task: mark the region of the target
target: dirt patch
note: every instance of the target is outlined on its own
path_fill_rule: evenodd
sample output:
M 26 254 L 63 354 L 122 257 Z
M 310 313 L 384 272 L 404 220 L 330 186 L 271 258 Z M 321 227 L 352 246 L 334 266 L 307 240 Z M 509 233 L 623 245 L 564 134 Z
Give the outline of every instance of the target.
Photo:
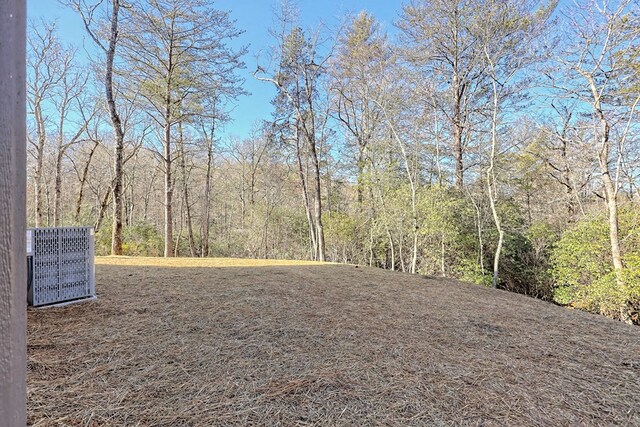
M 181 267 L 177 260 L 171 268 L 125 262 L 131 265 L 97 265 L 97 302 L 28 312 L 28 409 L 30 426 L 112 426 L 345 425 L 421 426 L 426 425 L 640 425 L 640 329 L 588 314 L 564 309 L 519 295 L 445 280 L 340 265 L 258 265 L 232 268 L 233 263 Z

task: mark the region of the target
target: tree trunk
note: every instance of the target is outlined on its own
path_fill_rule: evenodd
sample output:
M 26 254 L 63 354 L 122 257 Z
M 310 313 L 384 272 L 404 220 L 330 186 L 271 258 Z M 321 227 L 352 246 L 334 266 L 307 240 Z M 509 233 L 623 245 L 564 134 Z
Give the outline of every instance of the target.
M 267 205 L 265 209 L 265 215 L 263 225 L 263 233 L 262 240 L 264 253 L 263 256 L 264 260 L 269 258 L 268 242 L 269 242 L 269 226 L 270 216 L 273 208 L 267 200 Z
M 380 195 L 380 204 L 382 208 L 382 213 L 383 223 L 389 242 L 390 249 L 391 253 L 391 266 L 390 270 L 395 272 L 396 264 L 396 260 L 395 247 L 392 235 L 387 221 L 388 215 L 385 202 L 383 189 L 381 188 L 379 189 Z M 374 197 L 372 192 L 371 196 L 372 206 L 374 203 Z M 375 213 L 371 216 L 375 218 Z
M 443 178 L 441 162 L 440 145 L 440 136 L 438 114 L 436 101 L 434 96 L 433 103 L 434 125 L 435 160 L 437 175 L 437 181 L 439 186 L 443 186 Z
M 373 228 L 372 226 L 369 231 L 370 232 L 369 241 L 369 261 L 368 266 L 371 267 L 373 266 L 374 252 L 373 247 L 374 245 Z
M 299 127 L 298 121 L 296 121 L 295 127 L 296 155 L 298 168 L 297 170 L 301 185 L 303 199 L 309 230 L 310 241 L 312 250 L 312 259 L 317 260 L 317 239 L 316 229 L 312 215 L 306 179 L 304 172 L 300 142 Z
M 147 223 L 149 216 L 149 212 L 150 200 L 153 198 L 152 193 L 153 195 L 154 186 L 157 175 L 158 168 L 152 166 L 152 174 L 146 187 L 146 191 L 141 196 L 143 204 L 142 222 Z
M 114 135 L 114 176 L 112 188 L 113 192 L 113 218 L 111 255 L 122 255 L 122 235 L 123 213 L 122 190 L 124 151 L 124 133 L 121 120 L 116 108 L 115 99 L 113 92 L 113 67 L 118 37 L 118 21 L 120 4 L 120 0 L 112 0 L 111 22 L 109 44 L 106 54 L 105 88 L 107 104 Z
M 321 180 L 320 167 L 316 149 L 315 140 L 310 141 L 310 145 L 314 170 L 314 179 L 315 183 L 314 190 L 314 201 L 315 207 L 314 211 L 316 231 L 317 257 L 317 261 L 325 262 L 325 240 L 322 219 L 322 209 L 321 186 Z
M 122 138 L 116 142 L 115 152 L 114 169 L 113 202 L 113 215 L 112 238 L 112 242 L 111 255 L 122 255 L 122 250 L 123 206 L 122 189 L 124 149 L 123 139 L 123 134 L 117 138 Z
M 617 287 L 622 291 L 625 286 L 623 275 L 624 269 L 624 265 L 622 261 L 622 252 L 620 247 L 618 214 L 617 191 L 615 184 L 612 179 L 609 166 L 610 144 L 610 126 L 601 109 L 597 107 L 597 112 L 600 122 L 601 129 L 600 142 L 599 163 L 601 175 L 601 179 L 604 187 L 606 201 L 608 212 L 609 232 L 611 251 Z M 620 309 L 621 320 L 627 323 L 632 323 L 627 310 L 627 302 L 622 302 Z
M 456 188 L 461 191 L 463 190 L 464 182 L 463 148 L 463 137 L 464 127 L 462 111 L 462 105 L 465 89 L 465 85 L 460 83 L 457 71 L 454 71 L 454 81 L 453 85 L 454 103 L 454 110 L 452 120 L 454 141 L 453 142 L 453 151 L 455 162 L 455 176 Z
M 165 169 L 165 192 L 164 209 L 165 219 L 164 242 L 164 257 L 173 257 L 173 214 L 172 207 L 173 199 L 172 157 L 171 146 L 171 127 L 173 118 L 172 109 L 172 74 L 174 70 L 173 55 L 174 41 L 172 33 L 168 49 L 167 78 L 164 97 L 164 128 L 163 157 Z
M 441 271 L 442 277 L 446 277 L 446 249 L 445 240 L 443 236 L 441 238 Z
M 396 262 L 395 255 L 395 249 L 393 239 L 389 229 L 385 224 L 385 229 L 389 242 L 391 254 L 391 266 L 390 270 L 395 272 L 395 266 Z
M 136 179 L 135 170 L 136 169 L 132 169 L 126 193 L 128 194 L 127 198 L 127 202 L 125 206 L 125 210 L 127 214 L 125 218 L 126 224 L 127 226 L 131 226 L 135 224 L 134 215 L 135 209 L 137 205 L 136 200 L 135 188 L 134 183 Z
M 173 250 L 174 250 L 173 254 L 174 258 L 179 256 L 179 252 L 180 242 L 182 238 L 183 230 L 183 223 L 182 219 L 184 215 L 184 198 L 182 198 L 180 202 L 179 213 L 180 211 L 180 217 L 179 215 L 180 220 L 178 222 L 178 232 L 176 238 L 175 244 Z
M 410 185 L 411 193 L 412 219 L 413 236 L 411 265 L 410 273 L 415 274 L 417 269 L 418 237 L 420 226 L 418 220 L 417 205 L 416 172 L 411 172 L 411 163 L 403 142 L 391 121 L 389 121 L 392 138 L 395 139 L 402 154 L 404 162 L 404 168 Z M 404 261 L 401 254 L 401 257 L 403 273 L 405 270 Z M 385 116 L 389 119 L 388 114 L 384 111 Z M 414 169 L 418 167 L 414 162 Z M 416 157 L 418 156 L 417 149 L 416 151 Z
M 34 180 L 35 182 L 35 227 L 37 228 L 42 226 L 43 220 L 43 162 L 43 149 L 41 150 L 38 146 Z
M 75 221 L 78 225 L 80 222 L 81 209 L 84 196 L 84 190 L 88 176 L 89 171 L 91 162 L 94 154 L 99 144 L 96 140 L 94 145 L 90 151 L 87 161 L 84 166 L 82 174 L 80 178 L 80 185 L 77 200 L 76 198 Z
M 188 184 L 186 181 L 184 187 L 184 192 L 186 212 L 186 217 L 188 237 L 191 258 L 196 256 L 196 245 L 194 236 L 193 231 L 193 224 L 191 212 L 191 208 L 189 198 Z
M 94 227 L 96 234 L 101 227 L 106 211 L 108 207 L 110 196 L 112 194 L 112 190 L 110 188 L 106 191 L 101 203 L 96 221 Z
M 487 184 L 491 209 L 495 225 L 499 235 L 497 246 L 494 254 L 493 273 L 493 277 L 492 284 L 493 288 L 497 288 L 498 286 L 499 267 L 500 259 L 504 238 L 504 232 L 501 226 L 501 221 L 497 209 L 496 204 L 494 168 L 495 142 L 492 151 L 492 157 L 490 162 L 490 166 L 487 172 Z
M 611 173 L 609 165 L 609 160 L 611 148 L 610 135 L 610 126 L 602 108 L 601 97 L 594 80 L 593 76 L 587 76 L 594 99 L 593 106 L 598 119 L 600 123 L 600 148 L 598 158 L 601 175 L 601 179 L 604 187 L 605 195 L 608 211 L 610 242 L 612 258 L 616 281 L 617 286 L 620 291 L 623 291 L 625 284 L 623 276 L 624 270 L 624 265 L 622 261 L 622 253 L 620 245 L 618 217 L 617 191 L 617 185 L 611 177 Z M 621 320 L 630 324 L 631 322 L 627 309 L 627 301 L 621 303 L 620 310 Z
M 46 226 L 49 227 L 52 225 L 52 208 L 51 191 L 50 186 L 45 183 L 44 186 L 44 190 L 46 205 Z
M 403 250 L 404 248 L 404 235 L 401 235 L 399 241 L 398 247 L 399 253 L 399 257 L 401 266 L 401 270 L 402 272 L 406 272 L 406 267 L 405 263 Z
M 363 208 L 363 204 L 364 196 L 363 198 L 364 176 L 363 178 L 365 164 L 364 155 L 364 150 L 362 147 L 362 143 L 359 143 L 358 146 L 357 171 L 357 201 L 358 209 L 362 212 Z
M 479 250 L 479 263 L 482 277 L 484 282 L 485 273 L 484 258 L 484 254 L 482 230 L 482 218 L 480 206 L 476 203 L 470 192 L 469 197 L 475 209 L 476 213 L 476 224 L 478 240 Z
M 181 161 L 180 164 L 183 181 L 183 192 L 184 206 L 186 217 L 187 234 L 191 258 L 196 256 L 195 240 L 193 233 L 193 228 L 190 205 L 189 198 L 189 189 L 188 184 L 189 180 L 189 176 L 186 165 L 186 152 L 184 148 L 184 143 L 182 125 L 180 122 L 179 125 L 180 151 L 181 149 L 180 157 Z
M 462 138 L 462 128 L 458 125 L 454 125 L 454 155 L 456 168 L 455 175 L 456 187 L 459 191 L 463 191 L 464 181 L 463 157 Z
M 56 156 L 55 171 L 55 176 L 54 180 L 55 184 L 54 189 L 54 209 L 53 213 L 54 223 L 54 227 L 58 227 L 62 225 L 61 216 L 61 209 L 62 187 L 62 159 L 64 151 L 59 144 L 58 151 Z
M 34 181 L 35 179 L 35 227 L 37 228 L 42 226 L 43 218 L 43 194 L 44 152 L 44 148 L 46 141 L 46 129 L 40 104 L 40 99 L 38 99 L 35 104 L 34 112 L 36 121 L 37 138 L 36 153 L 36 163 Z
M 487 171 L 487 183 L 489 200 L 494 221 L 499 237 L 494 257 L 493 270 L 493 279 L 492 283 L 494 289 L 498 287 L 499 266 L 504 237 L 504 232 L 501 225 L 501 220 L 497 211 L 496 200 L 497 202 L 497 193 L 495 177 L 495 164 L 498 146 L 497 134 L 498 94 L 497 83 L 495 78 L 492 83 L 493 89 L 493 107 L 491 129 L 491 150 L 489 167 Z
M 207 159 L 204 194 L 203 207 L 204 212 L 203 213 L 201 235 L 201 256 L 205 257 L 209 256 L 209 243 L 210 215 L 210 205 L 211 183 L 211 179 L 213 156 L 213 133 L 212 131 L 211 139 L 208 143 L 207 152 Z
M 172 200 L 173 193 L 172 170 L 172 165 L 170 141 L 170 123 L 165 123 L 163 160 L 165 169 L 164 180 L 164 223 L 164 257 L 173 257 L 173 223 Z
M 619 240 L 618 221 L 617 192 L 610 173 L 608 161 L 609 153 L 610 149 L 609 134 L 610 129 L 607 121 L 602 113 L 600 112 L 601 129 L 602 133 L 601 138 L 601 148 L 599 156 L 599 161 L 607 205 L 609 213 L 610 238 L 612 251 L 613 263 L 617 278 L 624 267 L 621 259 L 622 259 Z M 622 285 L 621 281 L 618 285 Z

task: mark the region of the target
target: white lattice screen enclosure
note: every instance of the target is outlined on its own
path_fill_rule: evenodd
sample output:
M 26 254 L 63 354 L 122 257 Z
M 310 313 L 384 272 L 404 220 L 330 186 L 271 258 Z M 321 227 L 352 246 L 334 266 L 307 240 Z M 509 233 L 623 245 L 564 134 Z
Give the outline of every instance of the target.
M 28 293 L 28 303 L 33 306 L 42 306 L 91 298 L 95 298 L 94 249 L 94 233 L 92 227 L 60 227 L 56 228 L 36 228 L 27 230 Z

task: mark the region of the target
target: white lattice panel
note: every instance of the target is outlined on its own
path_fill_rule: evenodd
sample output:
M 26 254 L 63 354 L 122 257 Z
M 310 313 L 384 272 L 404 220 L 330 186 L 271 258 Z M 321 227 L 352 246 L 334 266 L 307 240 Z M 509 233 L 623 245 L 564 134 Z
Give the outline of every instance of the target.
M 94 265 L 94 253 L 93 229 L 89 227 L 65 227 L 63 228 L 43 228 L 29 230 L 30 236 L 32 259 L 31 263 L 32 273 L 31 285 L 29 291 L 29 303 L 35 306 L 46 305 L 95 296 Z

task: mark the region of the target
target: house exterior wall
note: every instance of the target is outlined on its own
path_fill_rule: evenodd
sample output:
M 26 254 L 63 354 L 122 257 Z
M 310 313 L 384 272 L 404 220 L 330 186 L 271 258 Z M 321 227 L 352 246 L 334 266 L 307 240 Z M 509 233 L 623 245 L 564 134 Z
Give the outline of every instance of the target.
M 0 7 L 0 424 L 4 427 L 24 427 L 26 423 L 26 251 L 25 247 L 26 161 L 25 47 L 26 7 L 25 0 L 0 0 Z

